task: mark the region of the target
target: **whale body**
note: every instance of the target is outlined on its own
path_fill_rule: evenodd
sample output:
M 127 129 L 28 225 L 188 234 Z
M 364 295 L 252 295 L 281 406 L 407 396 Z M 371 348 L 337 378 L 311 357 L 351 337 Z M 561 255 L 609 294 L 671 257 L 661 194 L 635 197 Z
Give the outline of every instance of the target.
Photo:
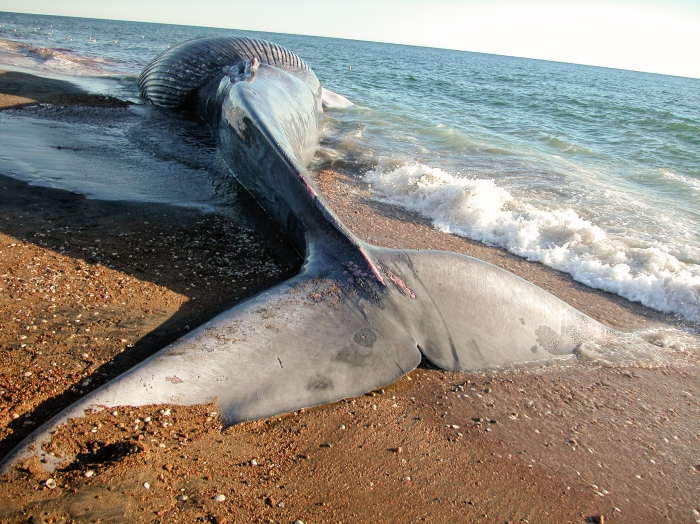
M 283 47 L 262 40 L 234 37 L 198 39 L 176 45 L 155 58 L 143 71 L 138 82 L 144 99 L 167 109 L 194 108 L 208 123 L 228 168 L 287 235 L 305 260 L 299 275 L 224 312 L 58 414 L 19 445 L 3 461 L 2 470 L 31 455 L 38 455 L 50 471 L 71 456 L 56 457 L 40 447 L 58 426 L 95 408 L 170 403 L 189 405 L 217 402 L 226 426 L 358 395 L 391 383 L 418 366 L 422 357 L 445 370 L 474 370 L 494 366 L 549 360 L 572 354 L 582 342 L 606 340 L 615 333 L 541 289 L 508 272 L 474 258 L 446 252 L 390 249 L 367 244 L 352 234 L 330 208 L 306 169 L 318 145 L 323 91 L 317 76 L 301 58 Z

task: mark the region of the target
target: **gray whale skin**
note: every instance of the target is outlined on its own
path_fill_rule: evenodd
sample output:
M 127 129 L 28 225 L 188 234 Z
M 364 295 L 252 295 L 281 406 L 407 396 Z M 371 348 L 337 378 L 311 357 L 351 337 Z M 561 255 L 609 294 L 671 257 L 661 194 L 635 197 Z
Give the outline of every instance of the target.
M 218 316 L 64 410 L 19 444 L 2 462 L 2 472 L 18 461 L 38 454 L 47 471 L 72 458 L 66 453 L 60 458 L 41 450 L 53 431 L 70 418 L 84 416 L 86 410 L 165 403 L 192 405 L 217 401 L 226 426 L 358 395 L 391 383 L 416 367 L 423 357 L 445 370 L 466 370 L 551 359 L 570 354 L 584 341 L 599 341 L 615 335 L 610 330 L 537 287 L 501 269 L 469 257 L 446 252 L 397 250 L 365 244 L 351 233 L 330 208 L 306 170 L 319 142 L 319 120 L 322 114 L 320 83 L 313 71 L 297 55 L 275 44 L 250 38 L 220 37 L 183 42 L 158 55 L 141 73 L 139 84 L 143 98 L 164 108 L 194 107 L 210 126 L 228 167 L 306 257 L 301 274 L 244 302 Z M 223 74 L 223 67 L 241 71 L 259 61 L 257 72 L 247 79 Z

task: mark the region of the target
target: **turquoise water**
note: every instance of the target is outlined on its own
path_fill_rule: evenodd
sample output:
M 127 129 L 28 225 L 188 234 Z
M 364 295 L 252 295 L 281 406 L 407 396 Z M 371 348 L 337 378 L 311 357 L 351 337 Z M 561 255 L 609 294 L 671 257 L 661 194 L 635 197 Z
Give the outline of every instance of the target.
M 135 79 L 142 67 L 168 45 L 199 36 L 238 34 L 270 39 L 293 50 L 312 66 L 324 86 L 354 101 L 354 107 L 328 111 L 324 123 L 324 140 L 311 169 L 334 165 L 370 182 L 378 198 L 419 212 L 432 220 L 435 227 L 507 249 L 519 255 L 570 273 L 576 280 L 700 323 L 700 80 L 482 54 L 302 36 L 163 25 L 0 13 L 0 60 L 1 66 L 67 76 L 94 89 L 137 100 Z

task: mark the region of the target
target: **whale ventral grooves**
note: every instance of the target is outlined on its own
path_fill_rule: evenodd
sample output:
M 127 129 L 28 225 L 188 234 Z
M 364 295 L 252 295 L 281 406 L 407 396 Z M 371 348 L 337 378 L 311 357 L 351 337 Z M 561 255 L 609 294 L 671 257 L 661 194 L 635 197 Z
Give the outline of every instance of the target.
M 214 77 L 223 74 L 224 67 L 255 58 L 261 63 L 285 69 L 294 69 L 304 71 L 311 71 L 308 65 L 298 56 L 282 46 L 262 40 L 248 37 L 213 37 L 182 42 L 169 48 L 152 60 L 141 72 L 138 83 L 141 94 L 148 100 L 162 107 L 173 108 L 179 107 L 189 102 L 196 91 Z

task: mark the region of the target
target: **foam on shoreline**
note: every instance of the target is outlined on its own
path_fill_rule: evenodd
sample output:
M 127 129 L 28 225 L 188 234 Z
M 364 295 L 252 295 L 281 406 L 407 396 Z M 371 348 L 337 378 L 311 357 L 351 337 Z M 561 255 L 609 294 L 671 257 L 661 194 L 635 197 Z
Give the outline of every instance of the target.
M 437 229 L 491 245 L 502 247 L 519 256 L 570 274 L 576 280 L 588 286 L 614 293 L 665 313 L 676 313 L 693 322 L 700 322 L 700 255 L 686 246 L 673 247 L 660 243 L 653 244 L 644 239 L 631 237 L 616 238 L 570 209 L 545 210 L 521 201 L 490 179 L 472 179 L 456 176 L 441 169 L 419 164 L 409 164 L 386 171 L 374 170 L 364 178 L 375 189 L 378 198 L 393 202 L 429 218 Z

